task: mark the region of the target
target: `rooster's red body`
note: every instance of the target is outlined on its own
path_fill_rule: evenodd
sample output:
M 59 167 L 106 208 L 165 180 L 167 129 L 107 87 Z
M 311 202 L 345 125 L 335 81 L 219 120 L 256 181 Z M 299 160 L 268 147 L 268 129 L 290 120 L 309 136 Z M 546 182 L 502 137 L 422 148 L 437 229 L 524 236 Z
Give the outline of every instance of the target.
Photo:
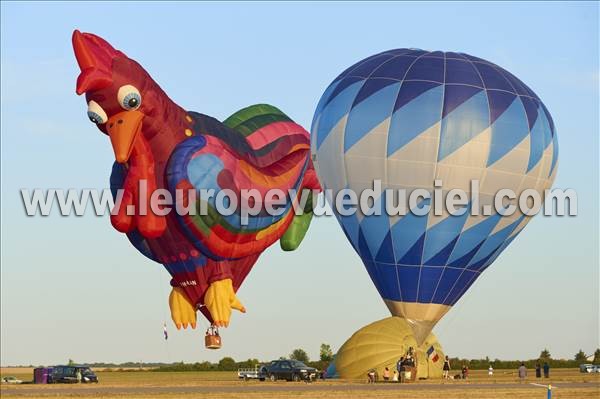
M 172 276 L 170 302 L 173 320 L 179 326 L 196 325 L 195 311 L 198 307 L 215 325 L 228 325 L 231 308 L 245 310 L 234 294 L 263 250 L 287 234 L 283 249 L 294 249 L 304 236 L 311 214 L 308 206 L 304 215 L 294 215 L 292 204 L 304 189 L 320 189 L 309 156 L 309 134 L 276 108 L 265 104 L 252 106 L 239 111 L 223 122 L 202 114 L 186 111 L 171 100 L 141 66 L 97 36 L 75 31 L 73 38 L 74 49 L 81 73 L 77 81 L 77 93 L 86 95 L 89 117 L 111 140 L 116 160 L 111 177 L 111 188 L 122 193 L 121 202 L 116 213 L 111 216 L 113 227 L 127 235 L 135 247 L 146 256 L 164 265 Z M 217 213 L 215 198 L 205 198 L 200 190 L 219 192 L 228 189 L 239 195 L 242 189 L 254 189 L 263 196 L 274 187 L 286 193 L 291 189 L 298 193 L 297 197 L 287 196 L 280 215 L 267 214 L 263 206 L 258 214 L 249 216 L 247 222 L 242 217 L 240 203 L 231 216 Z M 167 190 L 181 207 L 204 208 L 209 214 L 178 214 L 174 209 L 166 215 L 155 213 L 152 195 L 158 189 Z M 198 193 L 197 202 L 189 204 L 188 190 Z

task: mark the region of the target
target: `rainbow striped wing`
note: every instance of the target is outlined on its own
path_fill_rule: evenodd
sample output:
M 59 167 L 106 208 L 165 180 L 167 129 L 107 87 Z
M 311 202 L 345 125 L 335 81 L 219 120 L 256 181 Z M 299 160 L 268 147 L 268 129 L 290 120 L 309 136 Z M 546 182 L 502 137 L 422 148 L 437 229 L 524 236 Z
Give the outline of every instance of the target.
M 176 215 L 183 230 L 194 245 L 205 254 L 214 259 L 235 259 L 261 252 L 283 235 L 294 216 L 292 209 L 289 189 L 299 192 L 309 157 L 309 133 L 276 108 L 268 105 L 255 105 L 239 111 L 222 123 L 211 117 L 197 113 L 188 113 L 193 119 L 193 130 L 197 135 L 186 140 L 177 146 L 169 161 L 167 178 L 170 189 L 195 190 L 197 197 L 195 203 L 196 215 Z M 249 208 L 242 205 L 243 190 L 255 190 L 264 200 L 267 190 L 278 189 L 286 194 L 282 214 L 275 216 L 267 214 L 264 206 L 260 206 L 261 210 L 257 215 L 250 216 L 245 220 L 241 214 Z M 230 189 L 235 195 L 229 205 L 234 212 L 226 217 L 217 208 L 217 194 Z M 208 196 L 212 189 L 214 195 Z

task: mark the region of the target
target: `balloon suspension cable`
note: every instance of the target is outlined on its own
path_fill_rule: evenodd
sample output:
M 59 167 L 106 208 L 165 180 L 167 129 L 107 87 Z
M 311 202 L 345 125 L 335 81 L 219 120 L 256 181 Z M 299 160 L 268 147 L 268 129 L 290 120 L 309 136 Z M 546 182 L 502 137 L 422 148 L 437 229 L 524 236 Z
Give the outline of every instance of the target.
M 471 291 L 470 295 L 462 296 L 456 304 L 454 304 L 446 316 L 446 317 L 441 320 L 442 322 L 437 325 L 437 331 L 443 334 L 448 331 L 455 322 L 458 314 L 460 314 L 459 310 L 463 308 L 467 304 L 471 302 L 474 295 L 476 291 Z M 471 290 L 477 285 L 475 284 L 472 285 Z
M 168 314 L 166 308 L 162 305 L 163 330 L 163 334 L 165 351 L 167 358 L 168 363 L 171 363 L 171 357 L 170 353 L 168 331 L 167 327 L 168 323 Z M 157 275 L 158 287 L 157 292 L 162 292 L 166 294 L 161 296 L 164 298 L 168 298 L 169 294 L 168 288 L 165 288 L 163 277 L 163 269 L 161 264 L 157 269 Z
M 199 318 L 199 319 L 203 320 L 203 326 L 204 324 L 206 331 L 212 325 L 205 317 L 201 317 L 203 316 L 201 309 L 202 308 L 206 306 L 202 304 L 198 304 L 196 307 L 196 311 L 200 313 Z

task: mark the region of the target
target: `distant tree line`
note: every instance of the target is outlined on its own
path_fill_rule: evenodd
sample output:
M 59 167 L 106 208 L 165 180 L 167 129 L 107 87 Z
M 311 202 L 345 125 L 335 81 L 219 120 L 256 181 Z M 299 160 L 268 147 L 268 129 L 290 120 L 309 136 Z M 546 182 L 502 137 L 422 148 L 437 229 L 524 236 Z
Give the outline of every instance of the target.
M 155 362 L 137 362 L 109 363 L 99 362 L 86 364 L 93 368 L 103 368 L 119 370 L 151 369 L 158 372 L 179 371 L 235 371 L 240 368 L 251 368 L 268 362 L 262 362 L 257 359 L 248 359 L 244 361 L 236 361 L 230 357 L 224 357 L 216 363 L 206 361 L 193 363 L 177 362 L 173 363 Z M 546 361 L 551 368 L 577 368 L 580 364 L 589 363 L 600 365 L 600 348 L 594 352 L 592 361 L 588 360 L 590 356 L 579 350 L 572 359 L 553 359 L 549 351 L 544 348 L 538 358 L 523 360 L 505 360 L 485 358 L 481 359 L 450 358 L 452 369 L 458 369 L 465 365 L 472 369 L 487 369 L 490 365 L 496 369 L 517 369 L 523 361 L 528 368 L 534 368 L 537 362 L 543 365 Z M 301 348 L 294 349 L 289 355 L 280 357 L 282 359 L 289 358 L 303 362 L 320 370 L 325 370 L 333 359 L 333 351 L 330 345 L 321 343 L 319 356 L 319 360 L 311 361 L 306 351 Z M 67 364 L 78 364 L 74 360 L 69 359 Z
M 517 369 L 523 362 L 527 368 L 534 368 L 538 362 L 541 365 L 547 362 L 551 368 L 576 368 L 585 363 L 591 363 L 600 365 L 600 349 L 596 350 L 593 355 L 593 360 L 588 360 L 588 356 L 581 349 L 576 353 L 572 359 L 553 359 L 549 351 L 544 348 L 541 352 L 539 357 L 534 359 L 512 360 L 504 360 L 496 359 L 492 360 L 488 357 L 481 359 L 472 359 L 450 358 L 451 365 L 453 369 L 457 369 L 461 368 L 463 364 L 468 366 L 471 369 L 487 369 L 490 365 L 496 369 Z
M 163 366 L 167 366 L 171 363 L 159 362 L 126 362 L 120 363 L 98 362 L 93 363 L 84 363 L 93 368 L 114 368 L 116 369 L 121 368 L 125 369 L 144 368 L 155 368 Z
M 551 368 L 577 368 L 580 364 L 589 362 L 585 353 L 581 350 L 574 355 L 573 359 L 552 359 L 550 352 L 545 348 L 538 358 L 523 360 L 509 360 L 491 359 L 487 357 L 483 359 L 473 359 L 449 358 L 453 369 L 460 369 L 464 363 L 471 369 L 487 369 L 490 365 L 496 369 L 517 369 L 523 361 L 528 368 L 534 368 L 537 363 L 543 365 L 546 361 Z M 262 363 L 255 359 L 251 359 L 241 362 L 237 362 L 233 359 L 229 357 L 225 357 L 217 363 L 206 362 L 189 364 L 181 362 L 168 365 L 159 366 L 155 371 L 234 371 L 240 368 L 250 368 Z M 301 361 L 310 366 L 322 370 L 326 369 L 333 358 L 333 352 L 330 346 L 326 344 L 322 344 L 320 350 L 320 356 L 319 360 L 311 361 L 306 351 L 300 348 L 295 349 L 287 356 L 282 356 L 280 359 L 288 358 Z M 600 349 L 597 349 L 594 354 L 593 364 L 600 364 Z
M 182 362 L 170 364 L 162 364 L 152 370 L 158 372 L 181 371 L 235 371 L 240 368 L 252 368 L 267 362 L 261 362 L 257 359 L 249 359 L 245 361 L 237 362 L 232 357 L 224 357 L 217 363 L 212 363 L 207 361 L 194 363 L 186 363 Z M 300 361 L 310 366 L 321 370 L 326 369 L 333 358 L 333 352 L 329 344 L 322 344 L 320 348 L 320 356 L 319 360 L 311 361 L 306 351 L 300 348 L 295 349 L 287 356 L 280 357 L 281 360 L 287 358 Z
M 252 368 L 260 364 L 259 359 L 249 359 L 245 361 L 237 362 L 232 357 L 224 357 L 217 363 L 213 363 L 206 361 L 202 362 L 190 363 L 179 362 L 166 365 L 162 365 L 152 370 L 159 372 L 182 371 L 235 371 L 240 368 Z

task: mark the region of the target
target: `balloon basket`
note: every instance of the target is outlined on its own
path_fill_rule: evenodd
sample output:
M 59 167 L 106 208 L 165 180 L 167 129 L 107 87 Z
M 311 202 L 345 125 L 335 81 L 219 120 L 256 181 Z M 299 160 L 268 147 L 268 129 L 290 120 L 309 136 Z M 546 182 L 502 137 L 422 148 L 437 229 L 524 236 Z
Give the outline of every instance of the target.
M 221 338 L 217 336 L 206 336 L 205 339 L 205 347 L 208 349 L 217 350 L 215 349 L 220 349 L 222 345 Z
M 222 340 L 219 334 L 218 329 L 214 326 L 212 326 L 207 329 L 205 337 L 205 348 L 213 350 L 220 349 L 222 345 Z

